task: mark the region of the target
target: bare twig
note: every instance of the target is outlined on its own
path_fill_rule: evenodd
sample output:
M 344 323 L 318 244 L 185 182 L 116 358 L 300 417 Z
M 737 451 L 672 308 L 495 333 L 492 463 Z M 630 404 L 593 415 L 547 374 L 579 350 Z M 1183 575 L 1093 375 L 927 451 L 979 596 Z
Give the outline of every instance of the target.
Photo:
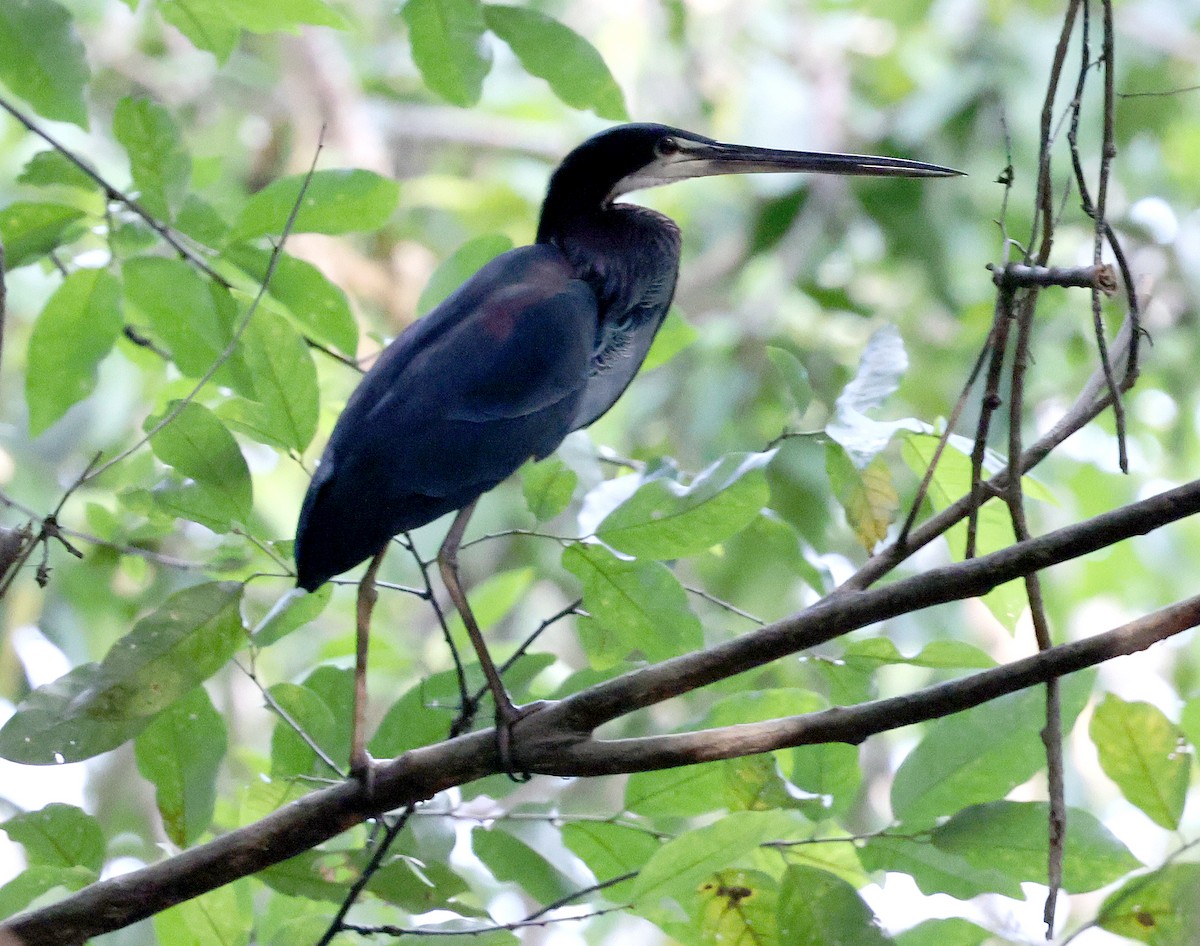
M 372 856 L 360 875 L 352 885 L 336 914 L 316 946 L 327 946 L 338 933 L 348 928 L 344 921 L 350 909 L 382 865 L 383 861 L 395 840 L 404 829 L 416 806 L 411 802 L 396 819 L 387 825 L 382 837 L 378 838 Z
M 989 264 L 987 268 L 993 272 L 993 281 L 997 287 L 1004 289 L 1014 289 L 1033 286 L 1046 287 L 1052 286 L 1089 288 L 1109 296 L 1114 295 L 1118 287 L 1116 275 L 1109 264 L 1097 263 L 1088 266 L 1066 267 L 1042 267 L 1011 263 L 1003 266 Z
M 238 663 L 237 665 L 258 690 L 268 708 L 280 718 L 308 747 L 321 762 L 338 778 L 345 778 L 345 773 L 329 756 L 324 750 L 299 723 L 274 697 L 260 679 L 254 666 L 245 667 Z

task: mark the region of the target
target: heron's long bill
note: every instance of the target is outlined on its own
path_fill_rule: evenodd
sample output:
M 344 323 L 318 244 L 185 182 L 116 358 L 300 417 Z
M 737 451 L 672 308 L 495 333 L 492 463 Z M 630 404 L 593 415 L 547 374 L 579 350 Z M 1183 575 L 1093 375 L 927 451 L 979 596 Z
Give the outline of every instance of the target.
M 960 176 L 963 172 L 934 164 L 894 157 L 783 150 L 696 140 L 680 137 L 669 138 L 671 149 L 662 151 L 654 161 L 624 178 L 613 188 L 612 197 L 641 189 L 704 176 L 757 173 L 813 173 L 849 176 L 904 177 L 918 178 Z
M 963 172 L 929 163 L 893 157 L 817 152 L 791 151 L 718 143 L 710 144 L 679 139 L 679 148 L 671 163 L 682 171 L 682 177 L 697 177 L 723 174 L 788 172 L 864 176 L 937 177 L 960 176 Z

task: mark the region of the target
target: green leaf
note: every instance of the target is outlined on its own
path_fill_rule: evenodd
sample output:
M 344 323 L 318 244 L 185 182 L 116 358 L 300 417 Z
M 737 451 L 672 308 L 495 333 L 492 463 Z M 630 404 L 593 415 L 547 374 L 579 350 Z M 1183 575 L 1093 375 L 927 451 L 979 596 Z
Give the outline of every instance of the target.
M 343 17 L 324 0 L 278 0 L 266 4 L 253 0 L 189 0 L 194 15 L 198 17 L 211 16 L 225 19 L 248 31 L 256 33 L 269 33 L 281 31 L 298 33 L 301 26 L 308 25 L 344 28 L 346 23 Z
M 641 911 L 666 933 L 670 942 L 700 946 L 784 946 L 778 934 L 777 906 L 779 885 L 775 877 L 763 870 L 745 869 L 717 870 L 693 889 L 682 892 L 675 901 L 660 908 L 644 905 Z
M 345 19 L 323 0 L 277 0 L 271 3 L 262 3 L 257 0 L 159 0 L 157 7 L 164 20 L 177 28 L 198 48 L 212 52 L 222 62 L 228 58 L 235 46 L 242 30 L 258 33 L 298 32 L 300 26 L 307 24 L 345 28 Z
M 70 122 L 86 129 L 88 124 L 84 90 L 90 78 L 84 47 L 73 26 L 71 14 L 62 6 L 52 0 L 23 0 L 0 3 L 0 80 L 45 118 Z
M 171 220 L 183 203 L 191 172 L 191 157 L 183 144 L 176 124 L 165 108 L 150 100 L 126 98 L 118 102 L 113 116 L 113 134 L 129 156 L 133 182 L 139 204 L 158 218 Z
M 74 892 L 97 881 L 99 877 L 98 873 L 83 867 L 66 868 L 31 865 L 0 887 L 0 921 L 24 910 L 37 899 L 59 887 Z
M 417 304 L 417 314 L 423 316 L 442 302 L 471 276 L 486 264 L 513 247 L 511 239 L 501 234 L 487 234 L 470 240 L 462 245 L 436 268 L 422 291 Z
M 216 799 L 216 778 L 228 744 L 224 719 L 216 710 L 203 686 L 198 686 L 155 719 L 134 741 L 138 771 L 156 787 L 156 802 L 167 835 L 177 847 L 185 847 L 196 841 L 211 825 Z
M 200 0 L 200 5 L 194 0 L 158 0 L 155 6 L 164 21 L 177 29 L 198 49 L 212 53 L 223 64 L 236 47 L 242 31 L 237 19 L 231 19 L 222 8 L 222 0 Z
M 269 867 L 254 875 L 273 890 L 286 895 L 318 903 L 340 903 L 348 886 L 359 878 L 360 873 L 351 863 L 344 852 L 326 852 L 318 849 L 307 851 Z
M 146 319 L 152 333 L 163 343 L 182 372 L 189 377 L 200 377 L 210 368 L 227 346 L 232 336 L 237 307 L 227 290 L 208 282 L 183 261 L 158 257 L 136 257 L 125 262 L 123 269 L 126 301 Z M 226 364 L 226 369 L 216 375 L 218 382 L 232 382 L 235 366 Z
M 780 888 L 778 901 L 779 935 L 781 941 L 789 946 L 826 946 L 837 943 L 852 943 L 856 946 L 884 946 L 892 941 L 879 927 L 873 913 L 852 885 L 831 873 L 803 865 L 791 865 L 786 869 Z
M 253 506 L 252 486 L 248 466 L 233 436 L 215 415 L 205 407 L 194 401 L 185 404 L 180 412 L 150 438 L 150 446 L 159 459 L 194 481 L 197 494 L 195 499 L 204 509 L 208 520 L 224 524 L 226 529 L 231 521 L 244 524 L 249 522 Z M 152 417 L 145 422 L 148 429 L 156 424 L 160 418 Z M 171 402 L 167 409 L 173 410 L 179 402 Z
M 447 671 L 432 676 L 420 682 L 400 697 L 386 712 L 368 746 L 370 753 L 377 758 L 393 758 L 411 749 L 431 744 L 447 737 L 460 697 L 455 672 Z
M 100 879 L 100 874 L 85 867 L 48 867 L 33 863 L 0 888 L 0 920 L 18 914 L 39 898 L 59 887 L 71 892 L 78 891 Z
M 308 743 L 293 727 L 293 723 L 328 754 L 336 750 L 332 747 L 339 737 L 338 724 L 333 711 L 321 696 L 308 687 L 289 683 L 279 683 L 268 690 L 273 702 L 291 719 L 279 719 L 276 723 L 271 742 L 271 777 L 278 778 L 314 775 L 327 776 L 331 774 Z M 335 762 L 341 760 L 331 756 Z
M 189 587 L 170 596 L 157 610 L 138 621 L 131 632 L 114 644 L 101 664 L 84 664 L 58 680 L 32 691 L 0 731 L 0 757 L 27 764 L 50 764 L 83 760 L 116 747 L 145 728 L 155 715 L 175 702 L 222 667 L 246 640 L 239 613 L 242 585 L 232 582 L 212 582 Z
M 413 59 L 427 87 L 447 101 L 461 107 L 473 106 L 480 100 L 483 80 L 491 67 L 491 52 L 483 37 L 486 27 L 481 3 L 477 0 L 407 0 L 401 12 L 410 32 Z
M 571 108 L 592 110 L 601 117 L 613 120 L 629 120 L 621 90 L 596 49 L 582 37 L 556 20 L 536 11 L 508 5 L 488 4 L 483 7 L 487 26 L 511 48 L 527 72 L 547 81 L 556 96 Z
M 653 662 L 698 649 L 703 645 L 700 622 L 688 608 L 686 592 L 670 570 L 659 562 L 621 559 L 600 545 L 575 543 L 563 551 L 563 566 L 580 580 L 583 587 L 583 607 L 592 618 L 581 623 L 581 640 L 595 666 L 611 666 L 637 649 Z
M 770 875 L 760 871 L 746 870 L 728 870 L 718 872 L 700 886 L 696 893 L 697 903 L 697 925 L 706 943 L 752 944 L 756 946 L 776 946 L 782 942 L 778 930 L 778 882 Z
M 578 887 L 571 879 L 526 843 L 503 829 L 498 828 L 490 830 L 477 828 L 472 831 L 471 842 L 473 851 L 498 880 L 517 884 L 538 902 L 545 904 L 555 902 L 573 892 Z
M 855 466 L 843 447 L 830 441 L 826 446 L 826 468 L 834 494 L 843 508 L 849 525 L 869 555 L 879 542 L 886 540 L 888 528 L 895 519 L 899 506 L 899 500 L 889 468 L 882 458 L 877 456 L 861 469 Z
M 844 663 L 857 665 L 871 670 L 884 665 L 905 665 L 938 669 L 986 669 L 996 666 L 995 660 L 977 647 L 961 641 L 945 640 L 932 641 L 912 657 L 905 657 L 888 637 L 880 637 L 853 641 L 847 645 L 840 659 Z
M 117 747 L 136 735 L 149 722 L 147 718 L 109 719 L 77 711 L 78 701 L 90 696 L 103 679 L 101 666 L 95 662 L 78 666 L 58 679 L 35 689 L 19 704 L 16 711 L 0 730 L 0 757 L 24 764 L 57 764 L 89 758 Z
M 318 390 L 316 368 L 311 354 L 301 337 L 283 317 L 261 308 L 254 313 L 241 338 L 241 357 L 253 384 L 254 399 L 238 398 L 223 402 L 217 413 L 236 429 L 261 442 L 282 448 L 303 451 L 314 437 L 319 417 Z
M 640 557 L 663 559 L 683 557 L 704 551 L 736 533 L 757 517 L 770 496 L 764 468 L 775 455 L 775 450 L 762 453 L 737 453 L 727 455 L 697 475 L 688 487 L 663 477 L 645 481 L 634 494 L 605 518 L 596 532 L 605 543 L 622 552 Z
M 692 326 L 681 317 L 676 309 L 672 308 L 656 334 L 641 368 L 641 373 L 646 373 L 666 363 L 693 344 L 699 336 L 699 331 Z
M 303 781 L 291 779 L 272 779 L 263 773 L 258 779 L 252 781 L 242 796 L 240 808 L 238 812 L 238 824 L 242 826 L 253 824 L 282 807 L 305 796 L 312 790 L 312 786 Z
M 52 803 L 37 811 L 18 814 L 0 824 L 11 840 L 24 846 L 28 864 L 62 868 L 83 867 L 95 873 L 101 869 L 105 856 L 105 840 L 98 821 L 77 807 L 60 803 Z
M 724 760 L 713 763 L 724 774 L 724 795 L 710 798 L 710 809 L 715 801 L 722 800 L 730 811 L 756 811 L 782 809 L 795 809 L 808 813 L 816 808 L 818 818 L 825 813 L 820 799 L 806 798 L 795 792 L 781 775 L 773 754 L 765 753 Z
M 942 454 L 928 490 L 929 500 L 938 512 L 971 491 L 971 461 L 969 456 L 949 444 Z M 980 556 L 1008 547 L 1016 541 L 1008 509 L 998 498 L 990 498 L 979 509 L 975 553 Z M 1023 583 L 1018 579 L 1003 584 L 991 590 L 982 600 L 996 618 L 1012 632 L 1027 603 Z M 903 440 L 902 455 L 912 471 L 918 476 L 924 476 L 939 438 L 929 434 L 909 433 Z M 946 532 L 946 541 L 955 560 L 961 560 L 965 550 L 967 527 L 964 520 Z
M 109 718 L 149 717 L 167 708 L 222 667 L 247 640 L 240 616 L 242 585 L 236 582 L 210 582 L 189 587 L 170 596 L 156 611 L 138 621 L 131 632 L 116 642 L 102 661 L 103 685 L 95 687 L 87 706 L 92 714 Z
M 185 196 L 183 203 L 175 219 L 175 228 L 200 243 L 210 247 L 222 246 L 226 242 L 230 228 L 221 214 L 209 203 L 192 193 Z
M 386 222 L 399 202 L 399 184 L 370 171 L 358 169 L 330 169 L 313 172 L 291 232 L 316 232 L 334 235 L 375 230 Z M 242 240 L 267 235 L 281 235 L 305 185 L 308 174 L 297 174 L 274 181 L 248 199 L 233 227 L 232 238 Z
M 995 661 L 978 648 L 961 641 L 933 641 L 913 657 L 905 657 L 888 638 L 870 638 L 850 642 L 837 661 L 821 661 L 817 667 L 831 685 L 835 703 L 846 705 L 867 700 L 873 694 L 874 674 L 882 665 L 906 665 L 936 669 L 985 669 L 995 666 Z
M 732 813 L 714 823 L 688 831 L 659 848 L 644 866 L 635 882 L 630 898 L 637 906 L 657 906 L 662 899 L 682 897 L 710 875 L 735 865 L 739 859 L 767 841 L 792 837 L 798 823 L 791 814 L 779 811 L 742 811 Z
M 460 904 L 451 904 L 452 899 L 469 890 L 467 883 L 447 865 L 436 861 L 417 862 L 410 857 L 397 857 L 374 874 L 367 888 L 369 892 L 414 914 L 419 914 L 442 908 L 461 908 Z M 344 899 L 344 887 L 338 899 Z
M 933 830 L 932 841 L 939 849 L 962 857 L 975 868 L 997 870 L 1020 882 L 1046 883 L 1048 819 L 1048 803 L 997 801 L 964 809 Z M 1067 816 L 1067 835 L 1064 848 L 1063 887 L 1068 893 L 1082 893 L 1101 888 L 1142 865 L 1091 813 L 1069 808 Z
M 847 809 L 857 796 L 861 780 L 857 747 L 838 743 L 805 746 L 719 763 L 725 774 L 724 790 L 699 792 L 709 809 L 723 802 L 732 809 L 747 808 L 753 810 L 765 805 L 781 808 L 796 808 L 817 822 Z M 827 700 L 813 692 L 797 688 L 777 688 L 735 694 L 716 703 L 701 723 L 705 729 L 807 714 L 829 708 Z M 778 772 L 786 774 L 791 782 L 811 797 L 803 797 L 787 784 Z
M 887 871 L 909 874 L 924 895 L 945 893 L 960 900 L 969 900 L 983 892 L 992 892 L 1015 898 L 1022 897 L 1022 889 L 1019 883 L 1006 874 L 990 866 L 976 868 L 962 857 L 939 849 L 923 836 L 909 837 L 881 834 L 871 838 L 859 849 L 858 854 L 864 868 L 870 871 Z
M 84 269 L 70 273 L 47 302 L 33 329 L 29 342 L 25 389 L 31 435 L 36 436 L 53 424 L 74 404 L 86 398 L 95 388 L 98 366 L 112 348 L 122 328 L 119 284 L 106 270 Z
M 982 946 L 991 936 L 990 931 L 968 920 L 957 917 L 927 920 L 895 936 L 896 946 Z
M 1158 825 L 1173 831 L 1179 827 L 1188 790 L 1191 771 L 1192 753 L 1182 730 L 1153 705 L 1145 702 L 1127 702 L 1109 692 L 1093 714 L 1089 729 L 1090 736 L 1096 747 L 1102 769 L 1117 785 L 1126 799 L 1141 810 Z
M 782 388 L 786 391 L 797 412 L 802 414 L 811 402 L 813 393 L 807 370 L 795 354 L 786 349 L 768 345 L 765 350 Z
M 809 817 L 815 820 L 844 813 L 856 801 L 862 782 L 862 773 L 860 765 L 858 747 L 841 743 L 827 743 L 800 747 L 790 750 L 792 765 L 786 774 L 797 787 L 816 796 L 814 803 L 799 806 Z
M 253 631 L 253 643 L 258 647 L 267 647 L 314 620 L 325 609 L 332 595 L 333 585 L 327 583 L 313 592 L 301 593 L 293 591 L 284 597 L 259 624 Z
M 1200 747 L 1200 697 L 1193 697 L 1184 704 L 1180 714 L 1180 728 L 1186 735 L 1194 751 Z
M 662 844 L 653 833 L 624 825 L 594 821 L 577 821 L 566 824 L 562 830 L 562 842 L 586 864 L 598 882 L 604 882 L 625 874 L 638 871 Z M 632 881 L 626 881 L 605 890 L 609 899 L 618 902 L 623 900 Z
M 565 510 L 570 503 L 578 482 L 578 475 L 556 456 L 551 456 L 544 460 L 525 464 L 520 470 L 522 489 L 527 506 L 536 519 L 543 522 L 554 518 Z
M 1175 862 L 1149 874 L 1133 878 L 1120 889 L 1109 896 L 1100 909 L 1098 917 L 1099 926 L 1107 931 L 1155 946 L 1194 946 L 1196 933 L 1200 926 L 1200 862 Z
M 38 260 L 62 244 L 71 225 L 85 216 L 84 212 L 74 207 L 55 203 L 15 201 L 0 211 L 0 239 L 5 249 L 5 266 L 8 271 Z
M 351 357 L 357 354 L 358 328 L 345 293 L 312 264 L 281 252 L 267 289 L 269 296 L 282 304 L 297 328 L 312 339 L 327 345 L 332 345 Z M 260 284 L 265 277 L 272 251 L 244 244 L 237 244 L 226 249 L 223 254 Z
M 16 181 L 31 186 L 65 186 L 88 190 L 93 190 L 98 186 L 89 176 L 60 151 L 52 150 L 35 153 L 26 163 Z
M 624 809 L 648 817 L 691 817 L 705 814 L 718 807 L 725 807 L 726 775 L 719 766 L 705 763 L 655 771 L 638 772 L 630 775 L 626 785 Z
M 250 943 L 253 917 L 248 881 L 242 880 L 223 886 L 154 915 L 153 920 L 154 929 L 160 943 L 169 943 L 173 946 L 246 946 Z
M 955 812 L 971 804 L 999 799 L 1040 770 L 1044 763 L 1044 753 L 1039 734 L 1044 725 L 1045 689 L 1040 686 L 992 700 L 988 703 L 939 720 L 930 725 L 918 746 L 906 757 L 896 774 L 891 791 L 892 808 L 897 817 L 907 822 L 924 823 Z M 1090 675 L 1085 674 L 1063 679 L 1061 687 L 1063 730 L 1068 733 L 1087 699 L 1091 682 Z

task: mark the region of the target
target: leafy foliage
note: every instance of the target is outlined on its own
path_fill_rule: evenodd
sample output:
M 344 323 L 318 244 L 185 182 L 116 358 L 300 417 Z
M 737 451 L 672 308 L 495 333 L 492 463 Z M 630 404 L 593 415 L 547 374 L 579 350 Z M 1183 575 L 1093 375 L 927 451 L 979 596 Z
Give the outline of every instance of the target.
M 345 763 L 352 698 L 353 589 L 293 592 L 291 539 L 299 500 L 335 417 L 377 349 L 491 259 L 531 238 L 547 171 L 599 118 L 679 121 L 714 137 L 805 147 L 803 129 L 828 128 L 858 149 L 965 165 L 966 181 L 853 181 L 842 186 L 706 181 L 645 197 L 682 224 L 685 261 L 676 301 L 638 379 L 610 414 L 483 500 L 462 558 L 471 601 L 518 700 L 552 699 L 715 643 L 813 604 L 897 533 L 991 319 L 994 290 L 981 265 L 1007 252 L 991 221 L 1004 213 L 994 179 L 1011 157 L 1018 176 L 1003 225 L 1013 241 L 1026 236 L 1038 85 L 1062 12 L 1034 5 L 993 5 L 949 45 L 929 33 L 927 3 L 855 13 L 816 4 L 797 33 L 794 4 L 707 11 L 672 2 L 647 19 L 592 5 L 409 0 L 399 9 L 330 0 L 101 0 L 91 3 L 0 2 L 0 96 L 61 145 L 8 121 L 0 129 L 0 230 L 8 292 L 0 389 L 0 539 L 18 543 L 26 520 L 49 538 L 1 588 L 8 609 L 0 633 L 0 918 L 40 906 L 134 863 L 161 864 L 163 843 L 191 849 L 299 801 Z M 540 780 L 523 790 L 496 776 L 438 796 L 410 816 L 377 867 L 362 826 L 267 870 L 171 907 L 128 933 L 130 944 L 316 943 L 353 883 L 366 882 L 352 918 L 458 941 L 514 943 L 520 933 L 498 921 L 515 893 L 540 923 L 583 911 L 586 942 L 626 942 L 630 922 L 649 922 L 679 943 L 974 945 L 1004 941 L 1011 904 L 944 920 L 895 882 L 903 874 L 925 895 L 1027 899 L 1046 880 L 1045 693 L 1037 687 L 858 745 L 823 743 L 603 780 Z M 1185 851 L 1198 829 L 1190 798 L 1200 721 L 1193 657 L 1184 645 L 1112 675 L 1074 674 L 1062 686 L 1070 801 L 1064 846 L 1065 923 L 1157 945 L 1193 942 L 1200 880 Z M 1116 477 L 1110 421 L 1092 424 L 1023 483 L 1035 532 L 1101 513 L 1198 466 L 1193 341 L 1195 227 L 1170 209 L 1196 205 L 1196 135 L 1187 97 L 1123 99 L 1117 114 L 1119 226 L 1138 271 L 1156 273 L 1153 357 L 1127 403 L 1134 476 Z M 993 667 L 1029 650 L 1025 588 L 1011 581 L 974 602 L 911 613 L 607 724 L 601 738 L 630 738 L 828 714 Z M 372 753 L 387 758 L 445 740 L 481 681 L 473 663 L 459 677 L 446 642 L 465 639 L 428 562 L 446 524 L 416 532 L 386 560 L 372 646 Z M 1194 592 L 1195 525 L 1184 525 L 1042 574 L 1057 641 L 1085 635 Z M 1028 381 L 1039 424 L 1056 416 L 1096 366 L 1090 312 L 1069 289 L 1044 293 Z M 1184 86 L 1187 64 L 1144 30 L 1121 34 L 1124 92 Z M 972 400 L 930 480 L 921 514 L 942 511 L 971 489 Z M 979 508 L 974 547 L 981 556 L 1014 543 L 1010 514 L 995 496 Z M 1064 259 L 1092 237 L 1072 198 L 1061 209 Z M 968 527 L 960 523 L 918 563 L 962 559 Z M 1196 25 L 1196 9 L 1151 2 L 1128 15 Z M 793 56 L 834 65 L 819 87 Z M 994 435 L 984 469 L 1002 469 L 1007 441 Z

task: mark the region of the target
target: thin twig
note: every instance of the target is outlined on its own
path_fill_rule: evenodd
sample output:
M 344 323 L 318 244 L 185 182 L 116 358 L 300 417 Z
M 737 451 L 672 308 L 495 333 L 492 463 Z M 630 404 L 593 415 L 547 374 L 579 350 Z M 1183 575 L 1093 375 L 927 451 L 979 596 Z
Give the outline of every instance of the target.
M 253 663 L 248 667 L 244 666 L 235 658 L 234 663 L 255 686 L 259 691 L 267 707 L 279 717 L 297 735 L 331 772 L 339 778 L 345 778 L 346 774 L 287 710 L 278 702 L 259 678 Z
M 111 184 L 58 140 L 42 129 L 4 98 L 0 96 L 0 108 L 7 112 L 30 132 L 41 138 L 103 190 L 107 200 L 120 202 L 139 217 L 183 258 L 225 289 L 231 289 L 232 285 L 218 273 L 199 255 L 184 242 L 184 237 L 152 215 L 134 199 Z
M 1066 814 L 1063 763 L 1061 699 L 1058 679 L 1047 681 L 1045 698 L 1046 722 L 1041 734 L 1047 758 L 1049 809 L 1048 822 L 1047 893 L 1044 914 L 1048 940 L 1053 936 L 1056 904 L 1061 887 L 1066 831 Z M 1019 456 L 1023 453 L 1022 422 L 1025 397 L 1025 377 L 1029 361 L 1034 311 L 1022 309 L 1017 329 L 1011 378 L 1008 455 Z M 1025 575 L 1024 583 L 1038 650 L 1045 653 L 1053 646 L 1038 573 Z M 1014 477 L 1009 480 L 1004 496 L 1016 541 L 1023 542 L 1032 538 L 1026 515 L 1021 477 Z
M 686 591 L 709 602 L 722 609 L 752 622 L 759 626 L 764 626 L 767 622 L 700 587 L 688 585 L 683 585 Z
M 415 808 L 415 804 L 409 804 L 395 820 L 387 825 L 382 837 L 376 841 L 375 848 L 370 859 L 360 875 L 351 886 L 338 910 L 321 938 L 314 946 L 327 946 L 339 932 L 350 928 L 344 922 L 346 916 L 367 885 L 382 865 L 383 861 L 395 840 L 404 829 Z
M 525 928 L 543 928 L 559 922 L 570 921 L 577 922 L 602 916 L 628 909 L 626 905 L 591 911 L 587 913 L 567 916 L 551 919 L 525 920 L 504 924 L 484 925 L 462 929 L 428 928 L 410 928 L 387 925 L 369 927 L 365 926 L 347 925 L 342 929 L 364 935 L 397 937 L 408 936 L 418 937 L 427 936 L 475 936 L 493 932 L 514 931 Z
M 282 230 L 280 239 L 273 248 L 266 271 L 258 291 L 235 328 L 229 341 L 210 366 L 187 394 L 175 402 L 159 421 L 134 444 L 94 470 L 88 479 L 94 479 L 135 453 L 178 416 L 195 398 L 234 353 L 241 338 L 266 294 L 287 239 L 291 232 L 313 176 L 324 144 L 324 127 L 322 127 L 310 166 Z

